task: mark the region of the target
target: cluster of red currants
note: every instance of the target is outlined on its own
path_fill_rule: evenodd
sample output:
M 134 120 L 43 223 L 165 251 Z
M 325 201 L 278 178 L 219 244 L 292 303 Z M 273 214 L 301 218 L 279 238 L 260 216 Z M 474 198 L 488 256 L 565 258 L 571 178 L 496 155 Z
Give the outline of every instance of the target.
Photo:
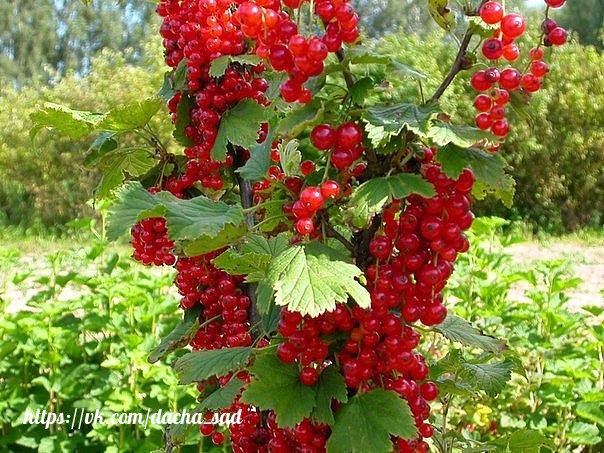
M 313 146 L 322 151 L 329 152 L 331 165 L 337 169 L 342 170 L 346 169 L 362 157 L 364 151 L 363 142 L 363 133 L 359 125 L 353 122 L 348 122 L 341 125 L 336 129 L 327 124 L 322 124 L 315 127 L 311 133 L 310 139 Z
M 175 122 L 185 95 L 193 102 L 190 110 L 180 114 L 188 114 L 191 122 L 184 129 L 184 133 L 195 145 L 186 149 L 185 154 L 190 160 L 184 174 L 171 180 L 169 190 L 178 196 L 198 182 L 204 187 L 217 190 L 223 187 L 220 169 L 233 163 L 232 157 L 228 156 L 226 162 L 216 162 L 209 156 L 217 137 L 220 120 L 225 111 L 243 99 L 252 99 L 261 104 L 267 103 L 265 93 L 269 85 L 261 75 L 265 68 L 263 63 L 252 68 L 232 65 L 220 78 L 211 77 L 209 73 L 212 62 L 224 55 L 239 55 L 247 52 L 246 38 L 233 14 L 231 1 L 218 0 L 162 0 L 158 7 L 158 13 L 163 19 L 161 32 L 166 53 L 166 63 L 175 69 L 183 64 L 186 69 L 185 93 L 177 93 L 170 101 L 168 105 Z
M 158 266 L 167 265 L 171 266 L 175 264 L 176 258 L 173 253 L 174 242 L 169 239 L 166 227 L 166 219 L 162 218 L 149 218 L 139 222 L 133 227 L 131 232 L 132 236 L 131 244 L 134 249 L 133 255 L 134 259 L 146 265 L 153 265 Z
M 280 93 L 286 102 L 298 102 L 307 103 L 312 99 L 312 92 L 304 86 L 310 77 L 317 76 L 323 73 L 325 60 L 330 52 L 338 52 L 344 43 L 354 43 L 359 36 L 358 24 L 359 18 L 348 0 L 318 0 L 310 3 L 309 10 L 314 3 L 314 11 L 309 11 L 309 33 L 313 33 L 314 14 L 318 16 L 324 24 L 325 32 L 322 37 L 317 36 L 307 37 L 300 33 L 299 25 L 294 20 L 296 15 L 300 15 L 304 4 L 308 4 L 310 0 L 283 0 L 283 6 L 280 0 L 254 0 L 241 3 L 235 15 L 244 35 L 256 41 L 255 54 L 269 61 L 274 70 L 286 72 L 290 77 L 280 86 Z
M 509 132 L 509 123 L 505 120 L 506 112 L 505 107 L 510 99 L 510 91 L 521 89 L 528 93 L 533 93 L 541 89 L 541 82 L 548 70 L 547 65 L 542 61 L 543 51 L 541 44 L 529 52 L 532 63 L 528 66 L 529 71 L 524 74 L 514 67 L 508 67 L 500 70 L 496 65 L 485 70 L 476 71 L 471 80 L 472 87 L 479 92 L 487 92 L 476 97 L 474 104 L 479 113 L 476 117 L 476 126 L 483 130 L 489 130 L 497 137 L 505 137 Z M 521 54 L 518 45 L 514 42 L 526 31 L 526 23 L 523 17 L 514 13 L 506 14 L 504 8 L 498 1 L 488 1 L 481 6 L 479 11 L 481 19 L 488 25 L 498 26 L 492 38 L 485 40 L 482 46 L 482 53 L 489 60 L 496 63 L 502 58 L 510 62 L 518 60 Z M 542 25 L 544 35 L 543 46 L 562 45 L 566 42 L 566 31 L 560 27 L 551 19 L 547 18 Z M 546 0 L 548 6 L 556 8 L 564 4 L 566 0 Z

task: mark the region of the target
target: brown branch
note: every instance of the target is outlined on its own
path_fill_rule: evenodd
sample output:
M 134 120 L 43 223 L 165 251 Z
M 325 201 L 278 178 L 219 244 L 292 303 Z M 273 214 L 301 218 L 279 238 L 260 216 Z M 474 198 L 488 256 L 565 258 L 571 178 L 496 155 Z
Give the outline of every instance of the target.
M 336 230 L 329 222 L 329 219 L 326 215 L 323 219 L 323 227 L 324 225 L 326 235 L 337 240 L 341 243 L 353 254 L 355 253 L 355 248 L 353 244 L 345 237 Z
M 427 102 L 428 104 L 436 102 L 444 93 L 456 77 L 458 73 L 465 69 L 464 64 L 467 57 L 466 53 L 472 37 L 475 36 L 470 23 L 464 35 L 459 49 L 455 59 L 451 68 L 445 79 L 443 81 L 434 94 Z M 474 11 L 467 11 L 466 16 L 477 16 L 479 8 L 489 0 L 482 0 L 480 6 Z
M 344 67 L 342 72 L 344 77 L 347 88 L 348 88 L 349 91 L 354 85 L 355 84 L 353 76 L 348 67 Z M 336 56 L 339 62 L 342 64 L 345 58 L 344 51 L 341 49 L 336 52 Z

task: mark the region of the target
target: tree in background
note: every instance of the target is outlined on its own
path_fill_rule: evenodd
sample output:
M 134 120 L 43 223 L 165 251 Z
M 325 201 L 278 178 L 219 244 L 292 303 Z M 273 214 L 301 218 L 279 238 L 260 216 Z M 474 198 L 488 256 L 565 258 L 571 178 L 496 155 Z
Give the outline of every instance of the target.
M 103 48 L 122 50 L 130 47 L 135 50 L 130 55 L 131 61 L 136 61 L 141 55 L 140 49 L 145 41 L 144 36 L 150 29 L 154 16 L 155 4 L 145 0 L 125 0 L 118 3 L 94 0 L 85 5 L 81 0 L 21 0 L 17 2 L 0 2 L 0 77 L 20 86 L 29 79 L 44 81 L 64 75 L 70 70 L 78 72 L 87 72 L 90 68 L 91 59 Z
M 369 36 L 374 37 L 399 30 L 406 33 L 412 33 L 423 34 L 435 29 L 434 23 L 431 19 L 428 10 L 426 1 L 422 0 L 352 0 L 355 7 L 363 21 L 364 30 Z
M 560 23 L 577 33 L 582 44 L 589 45 L 593 45 L 600 49 L 603 48 L 604 18 L 604 0 L 582 0 L 580 1 L 568 2 L 560 18 Z

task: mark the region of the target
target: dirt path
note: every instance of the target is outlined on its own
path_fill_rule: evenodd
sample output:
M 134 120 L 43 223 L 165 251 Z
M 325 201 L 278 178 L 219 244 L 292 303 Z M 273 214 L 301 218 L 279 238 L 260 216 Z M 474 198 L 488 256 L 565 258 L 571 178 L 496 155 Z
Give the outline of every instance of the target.
M 570 300 L 568 304 L 571 309 L 577 309 L 582 306 L 593 305 L 604 306 L 604 246 L 600 245 L 591 246 L 571 241 L 553 242 L 546 245 L 542 245 L 536 242 L 525 242 L 512 245 L 506 248 L 506 252 L 510 253 L 516 260 L 526 263 L 541 260 L 553 260 L 562 259 L 570 263 L 573 275 L 583 280 L 582 284 L 575 290 L 569 293 Z

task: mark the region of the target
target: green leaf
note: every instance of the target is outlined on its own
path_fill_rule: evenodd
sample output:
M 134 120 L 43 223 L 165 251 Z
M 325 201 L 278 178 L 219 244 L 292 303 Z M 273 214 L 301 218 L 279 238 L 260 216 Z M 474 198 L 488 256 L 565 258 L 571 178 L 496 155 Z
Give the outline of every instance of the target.
M 455 28 L 456 22 L 456 17 L 455 13 L 448 8 L 449 0 L 428 0 L 428 9 L 430 14 L 436 23 L 442 28 L 447 31 L 451 31 Z
M 267 254 L 275 257 L 290 247 L 289 236 L 285 233 L 281 233 L 269 238 L 259 235 L 249 235 L 242 244 L 240 249 L 242 253 L 254 253 Z
M 167 221 L 167 227 L 170 238 L 176 241 L 185 241 L 184 246 L 192 247 L 196 245 L 198 249 L 203 245 L 210 243 L 210 247 L 220 248 L 221 235 L 232 241 L 234 236 L 241 237 L 246 230 L 242 209 L 240 205 L 230 206 L 223 202 L 216 202 L 202 196 L 187 200 L 177 198 L 167 192 L 162 192 L 157 195 L 152 195 L 145 190 L 140 183 L 133 182 L 125 185 L 118 193 L 118 199 L 109 210 L 107 220 L 107 235 L 109 240 L 114 240 L 127 231 L 138 221 L 148 217 L 164 216 Z
M 347 207 L 344 216 L 355 228 L 363 228 L 368 225 L 371 219 L 376 213 L 380 212 L 383 207 L 394 199 L 400 199 L 405 198 L 414 193 L 427 197 L 434 196 L 435 191 L 433 186 L 419 175 L 408 173 L 402 173 L 394 176 L 377 178 L 367 181 L 354 190 Z
M 490 363 L 478 363 L 462 362 L 462 371 L 460 375 L 464 381 L 476 389 L 484 391 L 488 395 L 494 397 L 502 391 L 511 377 L 511 370 L 516 366 L 511 362 L 505 360 L 500 362 Z
M 276 135 L 289 138 L 293 138 L 297 136 L 311 125 L 316 124 L 321 121 L 324 111 L 322 103 L 317 98 L 309 103 L 297 108 L 290 110 L 279 124 L 276 131 Z
M 537 431 L 529 430 L 520 430 L 490 442 L 489 444 L 498 447 L 497 451 L 524 453 L 541 453 L 541 447 L 546 447 L 553 450 L 554 446 L 553 442 Z
M 195 335 L 199 327 L 199 317 L 201 313 L 201 309 L 197 308 L 190 308 L 185 311 L 183 318 L 168 335 L 161 340 L 160 344 L 151 351 L 148 356 L 149 363 L 155 363 L 164 358 L 169 353 L 181 347 L 188 345 Z
M 318 423 L 332 426 L 335 422 L 334 415 L 331 406 L 334 399 L 342 403 L 347 402 L 348 398 L 346 385 L 343 377 L 334 366 L 329 366 L 322 371 L 315 387 L 316 393 L 316 406 L 313 410 L 311 418 Z
M 402 399 L 393 391 L 379 389 L 356 395 L 340 408 L 336 414 L 336 421 L 327 445 L 327 453 L 388 453 L 392 451 L 391 434 L 408 440 L 414 438 L 417 434 L 413 416 L 406 401 Z
M 263 410 L 274 410 L 276 414 L 276 422 L 282 427 L 292 427 L 311 415 L 316 403 L 316 396 L 314 387 L 303 385 L 299 378 L 299 371 L 297 365 L 283 363 L 275 354 L 265 354 L 257 357 L 255 362 L 251 369 L 254 377 L 248 385 L 242 395 L 241 401 L 258 407 Z
M 480 130 L 480 129 L 466 125 L 453 125 L 439 120 L 430 124 L 425 134 L 436 144 L 443 146 L 451 143 L 458 146 L 466 148 L 473 146 L 477 143 L 485 140 L 489 141 L 493 141 L 493 136 L 489 132 Z
M 107 153 L 102 157 L 97 165 L 104 174 L 102 181 L 97 191 L 97 195 L 99 199 L 108 198 L 111 194 L 112 190 L 121 185 L 127 175 L 138 177 L 144 175 L 155 166 L 156 162 L 151 156 L 148 149 L 142 148 L 119 148 Z
M 249 228 L 246 223 L 236 224 L 226 223 L 218 235 L 208 235 L 204 234 L 193 240 L 189 240 L 181 241 L 181 245 L 186 255 L 191 256 L 197 256 L 214 251 L 229 245 L 237 241 L 247 233 Z
M 187 87 L 187 59 L 182 59 L 174 71 L 172 78 L 172 85 L 175 91 L 178 92 L 184 91 Z
M 575 444 L 588 445 L 595 445 L 601 442 L 602 440 L 601 436 L 599 435 L 600 431 L 596 425 L 595 425 L 577 421 L 573 422 L 567 435 L 568 440 Z
M 228 348 L 190 352 L 177 360 L 174 366 L 176 372 L 179 379 L 180 384 L 189 384 L 193 382 L 205 380 L 211 377 L 223 375 L 238 369 L 246 365 L 253 351 L 252 347 L 235 347 L 233 348 Z
M 254 145 L 250 150 L 250 157 L 243 167 L 236 170 L 236 172 L 240 174 L 242 178 L 253 182 L 264 179 L 271 164 L 270 155 L 275 134 L 275 130 L 273 126 L 269 124 L 269 130 L 266 138 L 262 143 Z
M 368 108 L 363 117 L 366 123 L 372 126 L 371 131 L 371 139 L 374 146 L 378 146 L 383 145 L 384 141 L 388 141 L 391 137 L 399 135 L 405 129 L 420 134 L 428 128 L 432 119 L 438 111 L 438 107 L 434 105 L 420 106 L 407 103 L 402 103 L 386 106 L 377 106 Z
M 392 58 L 391 56 L 379 54 L 369 48 L 360 46 L 356 46 L 347 50 L 344 64 L 373 65 L 391 65 L 396 72 L 402 73 L 414 79 L 427 79 L 428 76 L 409 66 L 400 63 Z M 338 72 L 342 70 L 342 68 L 338 68 Z
M 349 92 L 352 100 L 355 104 L 362 105 L 371 90 L 375 85 L 373 80 L 369 77 L 365 77 L 356 81 L 354 85 L 351 88 Z
M 265 107 L 259 105 L 256 101 L 249 99 L 244 99 L 223 114 L 221 119 L 218 133 L 215 144 L 211 151 L 211 155 L 212 159 L 222 162 L 226 159 L 227 147 L 228 143 L 248 149 L 254 147 L 257 143 L 261 124 L 265 122 L 267 117 Z
M 451 341 L 455 341 L 467 346 L 476 347 L 494 353 L 499 353 L 507 348 L 505 342 L 492 336 L 484 334 L 482 331 L 474 327 L 467 321 L 455 315 L 448 315 L 442 324 L 435 326 L 434 329 L 442 334 Z
M 305 315 L 316 316 L 324 312 L 334 310 L 337 303 L 346 303 L 350 295 L 363 308 L 369 307 L 371 303 L 369 295 L 365 287 L 361 285 L 357 279 L 362 276 L 362 271 L 356 266 L 350 263 L 347 258 L 335 250 L 317 242 L 312 242 L 305 244 L 288 248 L 274 259 L 271 263 L 268 270 L 268 279 L 271 283 L 274 291 L 276 304 Z
M 95 130 L 104 117 L 102 114 L 84 111 L 73 110 L 67 107 L 61 105 L 50 103 L 45 103 L 44 107 L 31 114 L 30 117 L 33 123 L 33 126 L 30 132 L 30 137 L 32 141 L 40 130 L 44 128 L 52 128 L 69 137 L 75 140 L 83 137 L 89 134 Z
M 581 417 L 591 421 L 598 424 L 599 426 L 604 427 L 604 402 L 588 402 L 582 401 L 577 404 L 576 409 L 576 414 Z
M 256 55 L 240 55 L 236 56 L 230 55 L 225 55 L 216 59 L 212 62 L 210 66 L 209 75 L 216 78 L 223 76 L 230 65 L 235 62 L 244 65 L 249 65 L 253 66 L 257 65 L 262 62 L 262 59 Z
M 177 109 L 177 119 L 173 133 L 173 136 L 180 145 L 187 147 L 193 146 L 195 144 L 193 140 L 186 135 L 185 130 L 186 128 L 191 122 L 190 114 L 192 109 L 195 105 L 194 99 L 190 96 L 186 94 L 183 94 L 179 102 Z
M 284 143 L 280 143 L 278 149 L 280 153 L 280 161 L 282 170 L 286 176 L 294 176 L 300 174 L 300 167 L 302 156 L 298 148 L 300 143 L 296 140 L 291 140 Z
M 455 179 L 459 176 L 464 168 L 471 168 L 476 179 L 474 191 L 474 195 L 479 198 L 483 198 L 485 193 L 492 193 L 503 201 L 507 206 L 511 206 L 514 193 L 514 181 L 505 171 L 507 164 L 501 155 L 497 153 L 491 153 L 481 150 L 473 148 L 467 149 L 451 144 L 439 149 L 435 157 L 437 161 L 441 163 L 442 170 L 448 176 Z
M 144 127 L 161 108 L 163 103 L 160 97 L 153 97 L 144 100 L 130 103 L 116 109 L 110 111 L 104 118 L 98 126 L 98 128 L 104 131 L 115 132 L 123 132 L 132 131 Z
M 214 265 L 219 269 L 223 270 L 233 275 L 247 275 L 246 282 L 260 281 L 265 277 L 267 269 L 273 257 L 268 254 L 252 253 L 242 254 L 231 247 L 213 260 Z
M 164 75 L 164 81 L 162 86 L 157 95 L 166 102 L 170 100 L 173 96 L 177 94 L 177 91 L 173 88 L 172 84 L 171 77 L 173 73 L 172 71 L 167 71 Z
M 241 380 L 233 376 L 228 383 L 223 387 L 220 388 L 205 398 L 200 405 L 200 409 L 205 410 L 217 410 L 229 408 L 233 403 L 238 394 L 240 393 L 245 383 Z
M 90 147 L 84 161 L 84 165 L 89 168 L 99 163 L 99 162 L 104 155 L 114 150 L 119 146 L 115 139 L 116 133 L 112 132 L 101 132 L 97 138 Z

